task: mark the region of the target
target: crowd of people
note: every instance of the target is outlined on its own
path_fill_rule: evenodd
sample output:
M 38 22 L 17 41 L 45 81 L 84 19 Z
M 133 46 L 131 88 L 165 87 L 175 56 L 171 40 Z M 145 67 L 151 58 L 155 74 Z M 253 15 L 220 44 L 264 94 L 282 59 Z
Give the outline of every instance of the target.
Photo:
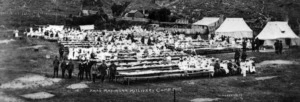
M 240 58 L 242 57 L 235 58 L 235 60 L 221 60 L 217 58 L 208 58 L 204 56 L 203 56 L 198 55 L 189 57 L 185 58 L 182 58 L 184 59 L 180 61 L 178 65 L 180 69 L 185 70 L 201 70 L 206 69 L 206 70 L 214 72 L 214 75 L 217 76 L 234 75 L 250 73 L 254 73 L 256 72 L 255 67 L 255 63 L 253 59 L 243 59 L 246 57 Z
M 107 76 L 109 79 L 109 81 L 113 81 L 117 72 L 117 67 L 115 63 L 113 62 L 109 63 L 109 66 L 104 60 L 101 62 L 92 61 L 86 60 L 76 61 L 66 60 L 62 60 L 60 61 L 58 57 L 55 57 L 54 62 L 53 60 L 54 72 L 53 77 L 58 77 L 59 67 L 61 70 L 61 77 L 64 78 L 65 78 L 66 72 L 67 74 L 69 79 L 71 79 L 73 75 L 75 68 L 76 62 L 78 66 L 78 78 L 81 80 L 85 79 L 84 78 L 88 80 L 93 80 L 93 82 L 96 82 L 96 79 L 99 78 L 101 79 L 101 82 L 105 82 L 104 81 Z M 99 75 L 101 76 L 98 76 Z
M 193 42 L 194 40 L 182 35 L 174 35 L 167 32 L 158 32 L 145 30 L 140 27 L 133 27 L 126 30 L 116 31 L 82 31 L 71 29 L 64 30 L 63 33 L 57 33 L 60 46 L 59 51 L 60 57 L 56 57 L 53 62 L 54 70 L 54 77 L 58 77 L 59 67 L 61 70 L 62 78 L 65 78 L 66 73 L 68 74 L 68 78 L 72 78 L 75 69 L 78 69 L 78 78 L 81 80 L 86 79 L 95 82 L 97 78 L 100 78 L 102 83 L 107 77 L 111 82 L 118 73 L 117 68 L 122 65 L 119 63 L 115 64 L 115 60 L 126 59 L 162 58 L 165 59 L 157 64 L 177 64 L 180 70 L 201 70 L 205 69 L 214 72 L 214 76 L 230 75 L 245 74 L 247 71 L 253 73 L 255 72 L 255 65 L 252 59 L 247 59 L 246 48 L 249 43 L 249 39 L 247 43 L 245 39 L 242 43 L 243 51 L 237 50 L 235 52 L 234 60 L 224 60 L 222 61 L 216 58 L 206 58 L 205 56 L 195 55 L 191 55 L 181 56 L 178 61 L 173 60 L 174 56 L 179 54 L 183 55 L 186 53 L 166 48 L 168 44 L 174 44 L 177 46 L 187 46 L 181 43 L 177 43 L 182 41 L 189 42 Z M 124 57 L 120 57 L 120 54 L 127 54 L 130 56 Z M 203 40 L 200 37 L 197 41 Z M 228 41 L 223 38 L 226 43 Z M 211 45 L 207 43 L 203 45 Z

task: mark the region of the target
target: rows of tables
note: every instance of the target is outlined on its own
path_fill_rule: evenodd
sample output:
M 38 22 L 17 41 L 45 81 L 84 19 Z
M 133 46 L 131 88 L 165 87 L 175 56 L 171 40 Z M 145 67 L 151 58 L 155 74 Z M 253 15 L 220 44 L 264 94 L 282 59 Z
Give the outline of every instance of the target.
M 195 75 L 207 74 L 210 76 L 213 72 L 206 69 L 200 69 L 202 70 L 197 69 L 193 70 L 194 69 L 188 70 L 183 70 L 179 68 L 178 63 L 181 59 L 182 57 L 189 56 L 188 54 L 179 53 L 173 54 L 169 54 L 170 57 L 171 55 L 172 62 L 164 63 L 162 62 L 166 62 L 166 55 L 159 55 L 150 57 L 142 58 L 136 58 L 136 52 L 121 52 L 117 54 L 117 59 L 110 59 L 106 62 L 114 62 L 118 63 L 117 66 L 117 70 L 118 74 L 116 78 L 116 82 L 120 79 L 124 79 L 122 81 L 129 83 L 134 80 L 154 79 L 159 78 L 180 77 L 187 77 Z M 69 46 L 89 46 L 92 44 L 100 44 L 100 42 L 92 42 L 94 43 L 88 42 L 60 42 L 60 44 L 61 44 L 68 47 Z M 101 61 L 96 59 L 92 59 L 92 61 Z

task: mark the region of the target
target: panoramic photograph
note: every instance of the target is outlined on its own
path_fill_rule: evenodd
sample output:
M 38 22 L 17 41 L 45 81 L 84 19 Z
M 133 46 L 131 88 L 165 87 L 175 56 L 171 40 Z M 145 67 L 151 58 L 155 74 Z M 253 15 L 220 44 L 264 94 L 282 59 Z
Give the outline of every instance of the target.
M 0 0 L 0 102 L 300 102 L 300 0 Z

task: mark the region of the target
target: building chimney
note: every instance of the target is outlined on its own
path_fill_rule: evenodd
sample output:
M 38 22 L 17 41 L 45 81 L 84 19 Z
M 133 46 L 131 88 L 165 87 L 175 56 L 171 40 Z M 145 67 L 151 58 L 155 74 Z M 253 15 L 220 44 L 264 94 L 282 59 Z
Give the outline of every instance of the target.
M 221 23 L 225 20 L 224 15 L 220 15 L 220 21 Z
M 286 13 L 285 17 L 285 21 L 288 22 L 289 22 L 289 17 Z
M 270 22 L 271 20 L 271 18 L 269 16 L 266 21 L 266 22 Z

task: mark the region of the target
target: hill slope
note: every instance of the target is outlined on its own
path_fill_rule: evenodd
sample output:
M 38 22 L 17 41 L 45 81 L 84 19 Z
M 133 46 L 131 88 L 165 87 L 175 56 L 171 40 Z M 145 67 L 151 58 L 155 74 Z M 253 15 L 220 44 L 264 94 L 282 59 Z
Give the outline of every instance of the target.
M 111 7 L 114 3 L 119 4 L 123 4 L 126 2 L 130 2 L 129 6 L 126 9 L 126 11 L 134 9 L 153 9 L 162 7 L 166 7 L 177 13 L 177 14 L 192 20 L 198 20 L 206 16 L 218 16 L 222 14 L 226 17 L 242 17 L 249 21 L 252 28 L 259 28 L 263 27 L 269 17 L 272 20 L 285 20 L 285 15 L 289 16 L 291 26 L 296 30 L 299 24 L 297 24 L 297 18 L 300 22 L 300 0 L 98 0 L 95 5 L 94 0 L 84 0 L 90 5 L 84 5 L 88 7 L 97 7 L 102 9 L 106 13 L 111 13 Z M 51 24 L 58 23 L 58 24 L 62 22 L 64 17 L 70 14 L 77 14 L 80 12 L 81 6 L 84 3 L 79 0 L 0 0 L 0 12 L 28 12 L 28 14 L 25 18 L 9 14 L 0 14 L 0 25 L 6 24 L 17 23 L 11 25 L 24 25 L 23 23 L 26 21 L 39 24 L 49 23 Z

